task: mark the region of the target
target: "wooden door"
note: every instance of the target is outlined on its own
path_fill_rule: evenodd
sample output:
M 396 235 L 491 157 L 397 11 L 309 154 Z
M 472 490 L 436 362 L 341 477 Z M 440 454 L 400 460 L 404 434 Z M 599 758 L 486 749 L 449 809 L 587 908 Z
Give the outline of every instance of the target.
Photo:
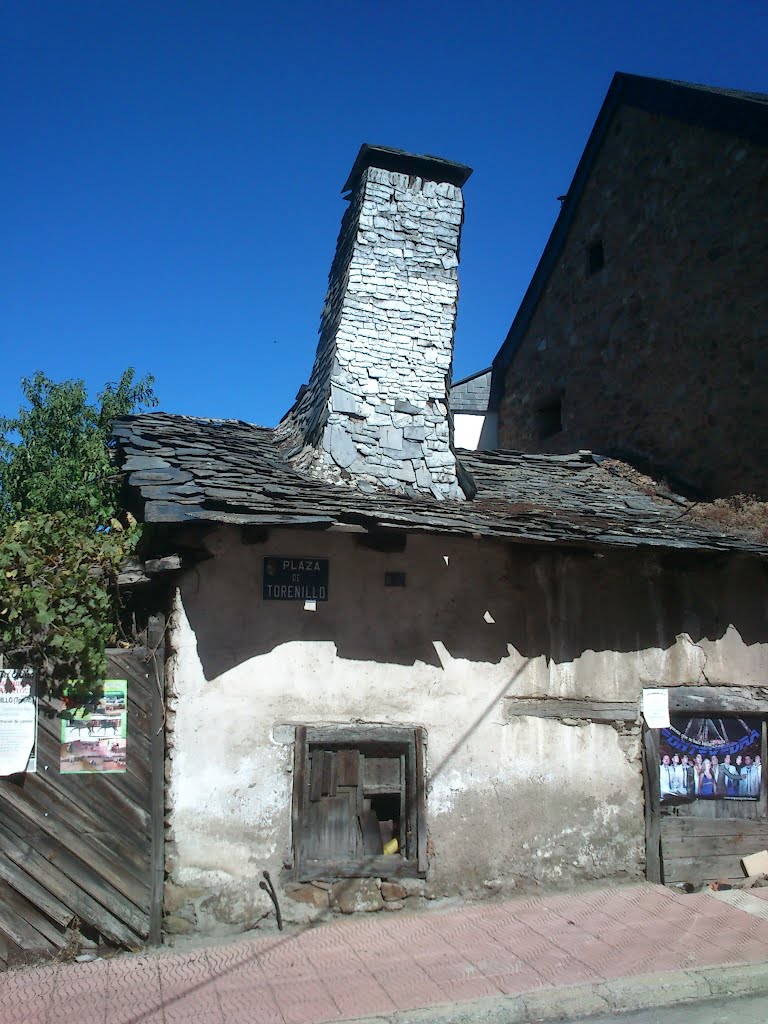
M 645 728 L 644 733 L 644 783 L 646 803 L 646 872 L 648 880 L 668 884 L 688 882 L 696 886 L 717 881 L 735 882 L 744 878 L 741 860 L 744 856 L 768 848 L 768 800 L 764 779 L 758 800 L 738 801 L 712 799 L 663 803 L 659 778 L 660 751 L 656 731 Z M 765 765 L 767 741 L 766 723 L 763 719 L 761 744 L 762 761 Z
M 0 779 L 0 962 L 26 953 L 51 954 L 67 945 L 70 927 L 78 925 L 84 933 L 102 937 L 110 943 L 131 949 L 160 941 L 163 879 L 163 623 L 153 619 L 147 647 L 109 651 L 108 678 L 127 680 L 127 729 L 124 773 L 61 774 L 61 719 L 38 715 L 37 772 Z

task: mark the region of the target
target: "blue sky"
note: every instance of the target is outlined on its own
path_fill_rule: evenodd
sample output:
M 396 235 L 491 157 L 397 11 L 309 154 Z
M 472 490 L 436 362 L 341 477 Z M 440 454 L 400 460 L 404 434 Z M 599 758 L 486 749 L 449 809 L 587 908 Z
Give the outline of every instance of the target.
M 4 141 L 0 172 L 0 413 L 10 414 L 20 405 L 19 379 L 40 368 L 56 379 L 81 376 L 94 391 L 128 365 L 154 374 L 162 409 L 186 414 L 237 418 L 270 425 L 281 417 L 311 369 L 322 302 L 343 208 L 340 190 L 362 141 L 446 156 L 476 169 L 467 185 L 454 376 L 458 378 L 487 366 L 502 342 L 532 273 L 615 70 L 768 92 L 768 5 L 763 1 L 512 0 L 501 2 L 322 0 L 269 4 L 254 0 L 5 0 L 0 7 L 0 96 Z

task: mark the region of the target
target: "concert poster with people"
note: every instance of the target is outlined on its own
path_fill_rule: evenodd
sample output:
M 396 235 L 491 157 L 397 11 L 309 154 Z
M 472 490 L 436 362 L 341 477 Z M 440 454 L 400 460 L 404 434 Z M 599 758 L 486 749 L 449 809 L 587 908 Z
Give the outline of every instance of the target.
M 61 774 L 90 773 L 113 773 L 126 771 L 127 680 L 106 680 L 103 684 L 103 694 L 93 710 L 79 709 L 61 721 L 61 739 L 60 770 Z
M 659 769 L 661 802 L 668 803 L 691 802 L 697 800 L 757 800 L 761 792 L 762 778 L 761 739 L 761 720 L 754 718 L 691 717 L 687 715 L 671 715 L 669 728 L 659 729 Z

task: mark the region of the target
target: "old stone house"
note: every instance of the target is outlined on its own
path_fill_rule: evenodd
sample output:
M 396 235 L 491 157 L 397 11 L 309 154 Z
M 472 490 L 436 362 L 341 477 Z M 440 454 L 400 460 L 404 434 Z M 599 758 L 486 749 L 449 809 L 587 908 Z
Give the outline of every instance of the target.
M 620 74 L 615 75 L 562 204 L 560 214 L 506 339 L 494 361 L 490 411 L 498 420 L 498 445 L 528 452 L 566 452 L 584 448 L 620 455 L 706 495 L 755 494 L 768 497 L 768 294 L 765 287 L 768 257 L 768 96 Z
M 678 833 L 646 811 L 658 794 L 658 767 L 638 709 L 643 687 L 671 687 L 673 708 L 768 712 L 765 546 L 696 523 L 685 500 L 588 453 L 536 455 L 457 449 L 447 406 L 457 294 L 457 268 L 466 166 L 364 145 L 348 181 L 349 207 L 343 219 L 311 378 L 277 428 L 156 413 L 126 418 L 114 427 L 129 491 L 154 555 L 179 555 L 182 566 L 171 579 L 166 676 L 166 929 L 249 928 L 272 909 L 260 882 L 268 869 L 285 917 L 300 919 L 332 910 L 395 908 L 427 898 L 660 875 L 683 863 Z M 764 797 L 739 821 L 740 835 L 761 835 Z M 722 870 L 694 845 L 700 875 Z

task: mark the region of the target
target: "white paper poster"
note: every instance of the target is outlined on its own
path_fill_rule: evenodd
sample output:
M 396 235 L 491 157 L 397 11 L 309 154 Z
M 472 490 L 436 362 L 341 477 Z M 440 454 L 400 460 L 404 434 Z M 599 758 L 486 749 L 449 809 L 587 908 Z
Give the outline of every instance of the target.
M 655 729 L 668 728 L 670 725 L 668 689 L 664 688 L 642 689 L 642 712 L 648 726 Z
M 0 777 L 22 772 L 36 772 L 37 705 L 32 692 L 33 674 L 28 671 L 13 671 L 0 669 Z

